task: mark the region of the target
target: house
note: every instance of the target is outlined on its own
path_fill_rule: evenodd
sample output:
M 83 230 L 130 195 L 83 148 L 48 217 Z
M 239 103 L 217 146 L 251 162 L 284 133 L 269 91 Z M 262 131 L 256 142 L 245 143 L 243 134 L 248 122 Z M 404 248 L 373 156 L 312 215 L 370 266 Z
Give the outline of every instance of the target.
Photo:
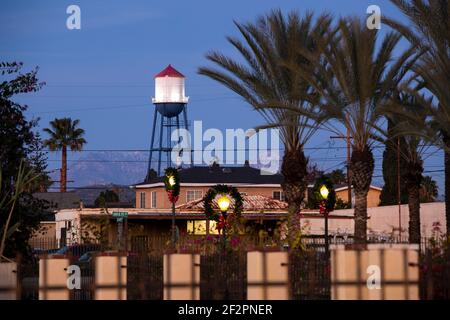
M 260 170 L 249 166 L 248 164 L 240 167 L 228 166 L 224 167 L 214 164 L 211 166 L 197 166 L 180 169 L 179 173 L 180 179 L 180 196 L 177 205 L 182 205 L 197 200 L 202 199 L 205 193 L 213 186 L 219 184 L 225 184 L 237 187 L 239 191 L 244 195 L 259 195 L 282 201 L 286 200 L 281 185 L 283 178 L 282 174 L 267 175 L 261 174 Z M 149 181 L 131 186 L 135 189 L 136 195 L 136 208 L 147 209 L 171 209 L 171 204 L 168 199 L 164 186 L 164 177 L 157 177 Z
M 372 208 L 370 207 L 375 207 L 379 206 L 380 202 L 380 197 L 382 189 L 382 188 L 372 185 L 370 185 L 370 186 L 367 197 L 367 207 Z M 346 185 L 335 186 L 336 197 L 346 202 L 348 202 L 348 186 Z M 352 203 L 352 207 L 354 207 L 355 200 L 354 197 L 354 191 L 352 186 L 352 200 L 351 198 Z
M 126 213 L 126 232 L 129 237 L 138 236 L 148 236 L 158 239 L 167 238 L 170 234 L 172 219 L 172 208 L 110 208 L 106 209 L 100 208 L 61 209 L 56 215 L 56 225 L 63 227 L 70 223 L 71 229 L 67 231 L 69 242 L 77 242 L 89 240 L 100 240 L 95 238 L 99 233 L 101 225 L 106 225 L 108 229 L 104 235 L 110 244 L 117 242 L 119 233 L 125 233 L 121 219 L 115 218 L 115 213 L 119 212 Z M 265 230 L 270 234 L 274 231 L 279 221 L 283 220 L 287 215 L 287 202 L 277 200 L 261 195 L 247 195 L 243 194 L 243 207 L 242 217 L 246 226 L 251 226 L 252 231 Z M 203 209 L 203 203 L 200 198 L 183 204 L 177 205 L 175 211 L 175 221 L 178 231 L 183 234 L 202 235 L 206 234 L 206 219 Z M 210 223 L 210 234 L 217 234 L 214 222 Z M 57 227 L 56 234 L 57 239 L 63 235 Z M 217 203 L 213 202 L 213 206 L 218 210 Z
M 40 221 L 40 227 L 33 235 L 30 240 L 30 243 L 33 248 L 46 248 L 56 246 L 56 237 L 57 229 L 65 238 L 65 230 L 67 230 L 67 226 L 63 227 L 61 225 L 57 226 L 55 219 L 55 214 L 61 210 L 79 208 L 80 206 L 81 200 L 78 195 L 72 192 L 41 192 L 33 194 L 33 197 L 37 199 L 46 201 L 48 204 L 48 213 L 42 221 Z

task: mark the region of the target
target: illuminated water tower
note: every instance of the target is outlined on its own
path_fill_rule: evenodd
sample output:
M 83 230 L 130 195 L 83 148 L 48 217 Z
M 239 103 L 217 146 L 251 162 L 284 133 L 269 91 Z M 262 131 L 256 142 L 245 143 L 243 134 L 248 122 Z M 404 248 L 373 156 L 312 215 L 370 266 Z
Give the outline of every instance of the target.
M 147 175 L 147 181 L 151 178 L 152 170 L 156 172 L 157 176 L 161 176 L 162 163 L 166 166 L 174 166 L 171 162 L 171 155 L 172 147 L 171 136 L 174 129 L 188 129 L 187 112 L 187 107 L 188 97 L 185 96 L 185 76 L 169 65 L 155 76 L 155 96 L 152 100 L 155 107 L 153 121 L 149 159 Z

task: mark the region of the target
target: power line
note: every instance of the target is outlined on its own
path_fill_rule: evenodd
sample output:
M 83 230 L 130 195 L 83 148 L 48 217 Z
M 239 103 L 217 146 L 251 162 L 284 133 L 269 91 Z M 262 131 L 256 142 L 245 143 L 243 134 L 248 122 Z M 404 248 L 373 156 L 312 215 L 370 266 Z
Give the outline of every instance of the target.
M 75 153 L 82 152 L 149 152 L 149 149 L 83 149 L 78 151 L 68 150 L 66 151 Z M 260 148 L 232 148 L 234 149 L 228 148 L 223 148 L 219 149 L 213 149 L 219 151 L 252 151 L 265 150 Z M 303 150 L 319 150 L 346 149 L 346 146 L 338 146 L 334 147 L 304 147 Z M 270 148 L 270 150 L 274 150 L 283 151 L 285 148 Z M 191 149 L 192 152 L 204 151 L 204 149 Z M 43 151 L 50 152 L 59 152 L 57 151 L 52 151 L 48 149 L 43 149 Z M 374 148 L 384 148 L 384 146 L 374 146 Z

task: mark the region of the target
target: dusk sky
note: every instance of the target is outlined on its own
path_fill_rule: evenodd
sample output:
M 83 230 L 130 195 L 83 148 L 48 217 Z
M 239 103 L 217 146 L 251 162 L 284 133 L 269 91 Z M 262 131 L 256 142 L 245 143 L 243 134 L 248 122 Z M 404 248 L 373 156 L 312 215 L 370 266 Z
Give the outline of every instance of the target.
M 285 12 L 294 9 L 301 13 L 311 9 L 317 14 L 325 10 L 337 16 L 352 14 L 365 18 L 367 7 L 372 4 L 380 6 L 383 15 L 402 18 L 388 1 L 343 0 L 339 1 L 317 0 L 276 0 L 213 1 L 209 0 L 175 1 L 30 1 L 18 0 L 13 1 L 3 1 L 0 13 L 0 55 L 2 61 L 23 61 L 25 72 L 39 65 L 39 79 L 48 83 L 40 92 L 21 96 L 16 99 L 29 105 L 28 117 L 40 117 L 40 128 L 46 127 L 49 121 L 57 117 L 69 117 L 81 119 L 81 127 L 86 130 L 87 150 L 104 149 L 148 149 L 150 142 L 150 134 L 153 106 L 150 101 L 154 93 L 153 76 L 170 64 L 186 76 L 186 95 L 190 97 L 188 115 L 190 120 L 203 120 L 203 128 L 241 128 L 246 129 L 263 124 L 263 119 L 235 94 L 212 80 L 197 74 L 198 67 L 208 64 L 204 56 L 210 49 L 237 56 L 225 39 L 226 35 L 238 35 L 233 20 L 241 22 L 254 21 L 258 15 L 266 13 L 275 8 L 280 8 Z M 344 168 L 345 149 L 307 151 L 313 162 L 319 162 L 320 169 Z M 66 9 L 71 3 L 81 7 L 81 30 L 67 30 L 66 25 Z M 443 170 L 443 155 L 433 148 L 426 153 L 425 171 Z M 308 147 L 344 146 L 343 141 L 330 141 L 330 132 L 321 132 L 313 138 Z M 381 161 L 382 149 L 375 149 L 374 154 L 376 161 L 374 184 L 382 186 Z M 443 172 L 425 173 L 433 176 L 443 191 Z M 49 160 L 61 159 L 58 153 L 49 155 Z M 50 161 L 50 168 L 58 167 L 59 163 Z M 383 26 L 382 31 L 389 30 Z

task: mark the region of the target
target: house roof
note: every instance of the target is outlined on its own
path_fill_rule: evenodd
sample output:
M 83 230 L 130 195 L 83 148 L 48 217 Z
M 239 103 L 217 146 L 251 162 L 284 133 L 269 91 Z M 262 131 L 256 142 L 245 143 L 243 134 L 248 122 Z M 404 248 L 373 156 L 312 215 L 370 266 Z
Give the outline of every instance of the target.
M 246 165 L 239 167 L 225 166 L 223 167 L 216 164 L 211 166 L 196 166 L 188 168 L 183 168 L 179 170 L 180 182 L 181 185 L 199 183 L 212 185 L 217 184 L 234 184 L 265 185 L 280 185 L 283 180 L 283 176 L 280 174 L 265 174 L 259 169 L 253 168 L 248 165 Z M 137 187 L 150 187 L 155 185 L 153 184 L 163 183 L 164 177 L 162 176 L 151 179 L 148 181 L 134 185 Z
M 166 76 L 171 77 L 185 78 L 185 76 L 178 71 L 169 64 L 166 68 L 157 74 L 156 73 L 155 78 L 166 77 Z
M 257 211 L 265 211 L 274 212 L 279 211 L 286 212 L 288 205 L 286 202 L 274 199 L 270 197 L 259 195 L 243 195 L 243 212 L 250 211 L 254 212 Z M 197 199 L 181 205 L 175 207 L 180 210 L 187 211 L 203 211 L 204 207 L 203 199 Z M 216 198 L 212 202 L 212 206 L 214 210 L 219 210 Z M 231 198 L 230 208 L 232 209 L 234 205 L 234 202 Z
M 48 201 L 50 204 L 50 209 L 58 210 L 63 209 L 69 209 L 78 208 L 80 204 L 81 199 L 78 195 L 72 192 L 67 192 L 63 193 L 59 192 L 45 192 L 41 193 L 34 193 L 33 196 L 38 199 Z

